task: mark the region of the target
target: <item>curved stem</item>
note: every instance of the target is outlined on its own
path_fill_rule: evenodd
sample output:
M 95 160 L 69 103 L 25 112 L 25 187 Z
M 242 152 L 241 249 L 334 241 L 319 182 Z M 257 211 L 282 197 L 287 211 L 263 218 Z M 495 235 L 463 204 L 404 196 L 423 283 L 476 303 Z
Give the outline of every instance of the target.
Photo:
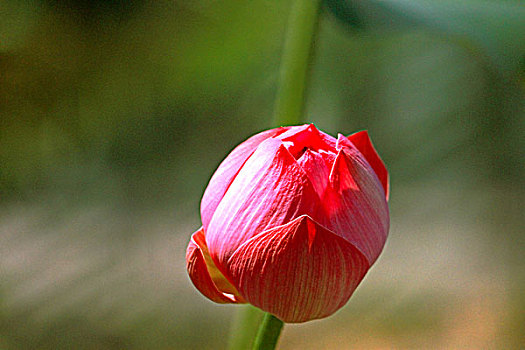
M 279 336 L 284 325 L 284 323 L 273 315 L 266 313 L 263 320 L 253 346 L 252 350 L 271 350 L 275 349 Z
M 321 0 L 294 0 L 291 10 L 284 46 L 280 71 L 280 79 L 274 114 L 274 123 L 277 125 L 287 125 L 300 123 L 304 107 L 307 79 L 311 57 L 313 44 L 317 27 Z

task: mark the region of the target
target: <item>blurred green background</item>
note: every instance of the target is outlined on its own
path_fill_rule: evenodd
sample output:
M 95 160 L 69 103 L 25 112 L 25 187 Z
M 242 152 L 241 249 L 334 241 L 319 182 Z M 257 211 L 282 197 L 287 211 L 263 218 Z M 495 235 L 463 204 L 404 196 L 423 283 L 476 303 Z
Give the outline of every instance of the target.
M 237 144 L 262 129 L 273 127 L 271 117 L 277 85 L 279 62 L 290 1 L 211 1 L 9 0 L 0 2 L 0 349 L 220 349 L 226 346 L 229 323 L 237 307 L 213 304 L 198 293 L 186 276 L 184 254 L 191 233 L 200 226 L 199 201 L 209 178 L 222 158 Z M 391 173 L 391 233 L 384 253 L 344 309 L 328 319 L 285 327 L 280 349 L 516 349 L 522 347 L 525 330 L 524 226 L 524 134 L 523 53 L 515 50 L 525 37 L 525 32 L 505 29 L 505 18 L 495 16 L 488 25 L 502 30 L 471 38 L 468 31 L 441 33 L 430 26 L 389 27 L 387 20 L 380 30 L 357 28 L 340 20 L 345 14 L 322 11 L 305 120 L 334 135 L 367 129 Z M 524 6 L 521 1 L 492 1 L 495 9 L 499 6 Z

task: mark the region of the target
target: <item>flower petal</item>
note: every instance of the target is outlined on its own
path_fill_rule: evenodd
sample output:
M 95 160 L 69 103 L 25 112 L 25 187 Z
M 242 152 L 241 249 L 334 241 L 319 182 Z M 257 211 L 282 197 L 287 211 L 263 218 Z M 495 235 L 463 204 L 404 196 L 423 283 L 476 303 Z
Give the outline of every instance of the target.
M 320 223 L 338 235 L 344 238 L 353 244 L 363 252 L 371 265 L 376 261 L 384 246 L 388 234 L 389 220 L 388 206 L 384 194 L 383 188 L 372 170 L 356 149 L 343 147 L 339 152 L 334 162 L 331 172 L 328 186 L 322 199 L 325 215 L 320 215 Z
M 230 274 L 239 291 L 248 302 L 276 316 L 286 322 L 296 323 L 329 316 L 340 308 L 346 303 L 369 268 L 369 264 L 363 254 L 350 243 L 321 226 L 308 216 L 304 215 L 284 225 L 270 229 L 246 242 L 233 254 L 228 263 Z
M 373 146 L 373 145 L 366 130 L 364 130 L 348 136 L 348 140 L 357 148 L 366 159 L 376 174 L 380 181 L 384 189 L 386 197 L 388 200 L 389 192 L 389 175 L 386 167 Z
M 197 289 L 204 295 L 213 301 L 219 303 L 243 303 L 244 301 L 235 288 L 220 272 L 214 265 L 210 257 L 206 246 L 203 229 L 202 228 L 193 234 L 187 249 L 186 254 L 187 270 L 191 280 Z
M 303 214 L 310 214 L 319 204 L 319 198 L 306 174 L 293 157 L 282 144 L 281 140 L 269 139 L 262 143 L 241 169 L 222 200 L 216 210 L 206 232 L 206 240 L 212 257 L 220 269 L 234 251 L 245 241 L 269 228 L 281 225 Z
M 337 151 L 341 150 L 343 147 L 347 147 L 352 149 L 356 149 L 356 147 L 349 141 L 347 137 L 346 137 L 340 133 L 338 133 L 338 137 L 336 143 L 336 147 Z
M 336 147 L 336 139 L 332 136 L 320 130 L 318 130 L 319 135 L 324 142 L 329 146 L 331 150 L 334 150 Z
M 321 153 L 307 149 L 297 161 L 297 163 L 301 166 L 308 176 L 315 189 L 317 193 L 320 197 L 322 196 L 328 183 L 329 173 L 330 175 L 331 164 L 327 162 Z
M 288 127 L 282 127 L 261 132 L 249 138 L 234 149 L 221 163 L 213 175 L 206 189 L 201 202 L 201 217 L 204 228 L 206 229 L 211 219 L 216 208 L 226 192 L 239 170 L 245 162 L 253 153 L 260 143 L 269 138 L 274 137 L 286 131 Z
M 289 151 L 296 159 L 300 157 L 305 148 L 309 148 L 317 151 L 318 150 L 330 151 L 334 149 L 335 143 L 335 139 L 332 137 L 319 131 L 313 124 L 306 124 L 304 125 L 291 127 L 285 132 L 277 136 L 276 138 L 281 139 Z

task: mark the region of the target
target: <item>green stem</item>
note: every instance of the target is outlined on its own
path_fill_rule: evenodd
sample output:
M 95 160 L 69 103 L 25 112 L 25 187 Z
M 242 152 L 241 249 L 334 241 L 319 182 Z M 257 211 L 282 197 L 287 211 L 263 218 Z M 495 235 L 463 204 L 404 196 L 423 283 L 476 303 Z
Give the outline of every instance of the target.
M 317 28 L 321 0 L 293 0 L 287 29 L 280 70 L 280 78 L 274 114 L 274 126 L 300 124 L 304 108 L 307 80 L 312 53 L 313 44 Z M 247 306 L 239 310 L 234 321 L 228 345 L 228 350 L 241 350 L 250 349 L 252 345 L 254 350 L 274 350 L 284 323 L 271 315 L 251 306 Z
M 287 125 L 300 123 L 304 107 L 307 84 L 307 77 L 312 54 L 312 49 L 317 27 L 321 0 L 294 0 L 291 9 L 282 57 L 280 72 L 280 81 L 278 90 L 274 115 L 274 123 L 277 125 Z
M 250 305 L 240 306 L 235 316 L 231 330 L 228 345 L 228 350 L 244 350 L 252 348 L 253 341 L 257 334 L 260 325 L 264 316 L 264 312 Z
M 275 349 L 280 334 L 284 324 L 283 322 L 274 316 L 266 312 L 253 346 L 252 350 L 271 350 Z

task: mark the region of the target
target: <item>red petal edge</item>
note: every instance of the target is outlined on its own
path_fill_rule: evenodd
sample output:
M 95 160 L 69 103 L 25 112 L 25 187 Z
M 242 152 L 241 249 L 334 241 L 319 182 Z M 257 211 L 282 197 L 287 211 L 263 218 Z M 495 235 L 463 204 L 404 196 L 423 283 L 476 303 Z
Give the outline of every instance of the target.
M 306 124 L 299 126 L 292 126 L 285 132 L 275 137 L 284 141 L 292 143 L 287 147 L 290 153 L 296 157 L 301 150 L 306 147 L 317 151 L 321 149 L 327 151 L 333 150 L 336 140 L 332 137 L 319 131 L 314 124 Z
M 196 288 L 205 296 L 211 300 L 218 303 L 242 303 L 245 301 L 238 296 L 238 292 L 224 277 L 213 264 L 211 258 L 206 259 L 206 255 L 209 257 L 205 241 L 203 227 L 193 234 L 187 249 L 186 256 L 187 270 L 191 280 Z M 219 288 L 226 290 L 231 293 L 221 291 Z
M 312 214 L 320 204 L 319 197 L 305 172 L 285 147 L 280 139 L 268 139 L 261 144 L 239 172 L 216 210 L 206 230 L 206 241 L 211 257 L 221 269 L 226 266 L 229 258 L 243 243 L 269 229 L 287 223 L 303 214 Z M 225 275 L 229 277 L 228 272 L 223 270 Z
M 249 138 L 236 147 L 221 163 L 211 178 L 201 201 L 201 217 L 203 225 L 206 229 L 219 203 L 224 196 L 227 190 L 242 166 L 260 144 L 267 139 L 284 133 L 289 128 L 285 127 L 272 129 L 261 132 Z
M 367 131 L 364 130 L 348 136 L 348 140 L 357 148 L 366 159 L 378 177 L 384 189 L 386 198 L 388 199 L 389 193 L 389 175 L 386 167 L 373 146 Z
M 322 199 L 325 215 L 320 216 L 320 223 L 333 232 L 356 246 L 368 259 L 370 266 L 376 261 L 384 246 L 388 234 L 389 224 L 389 217 L 388 206 L 380 183 L 370 167 L 355 148 L 341 148 L 335 160 L 330 175 L 329 184 Z
M 369 268 L 367 258 L 350 243 L 320 225 L 307 215 L 303 215 L 287 224 L 268 230 L 246 242 L 233 254 L 228 263 L 230 274 L 239 291 L 247 301 L 265 311 L 272 313 L 285 322 L 296 323 L 327 317 L 343 306 L 349 299 Z

